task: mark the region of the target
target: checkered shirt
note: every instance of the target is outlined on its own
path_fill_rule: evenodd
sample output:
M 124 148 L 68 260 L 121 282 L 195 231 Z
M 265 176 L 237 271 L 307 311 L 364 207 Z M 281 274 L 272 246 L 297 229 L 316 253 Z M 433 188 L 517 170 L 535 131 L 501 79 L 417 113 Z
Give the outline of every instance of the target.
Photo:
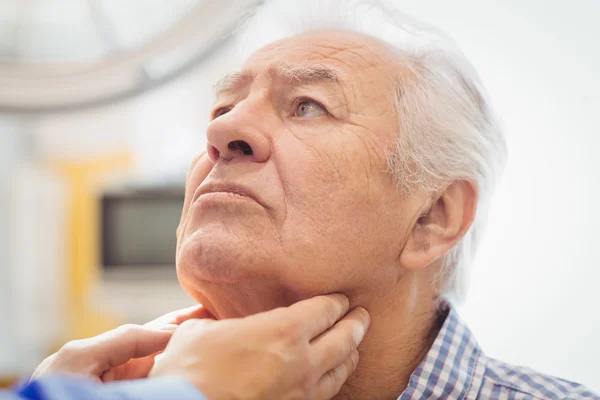
M 452 399 L 537 400 L 541 399 L 600 400 L 600 397 L 579 384 L 541 374 L 528 368 L 512 366 L 485 356 L 476 341 L 473 335 L 454 310 L 450 309 L 442 327 L 429 352 L 411 376 L 408 387 L 397 400 L 422 399 Z M 600 380 L 600 370 L 598 376 Z

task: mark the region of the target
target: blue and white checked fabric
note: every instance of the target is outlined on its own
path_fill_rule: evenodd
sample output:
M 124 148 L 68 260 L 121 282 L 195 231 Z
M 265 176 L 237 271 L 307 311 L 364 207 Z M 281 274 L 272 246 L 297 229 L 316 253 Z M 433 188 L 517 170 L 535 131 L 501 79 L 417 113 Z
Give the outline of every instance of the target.
M 422 399 L 457 399 L 532 400 L 549 399 L 588 400 L 600 400 L 600 397 L 579 384 L 541 374 L 528 368 L 512 366 L 485 356 L 476 341 L 473 335 L 454 310 L 450 309 L 443 325 L 429 352 L 411 376 L 408 387 L 397 400 Z

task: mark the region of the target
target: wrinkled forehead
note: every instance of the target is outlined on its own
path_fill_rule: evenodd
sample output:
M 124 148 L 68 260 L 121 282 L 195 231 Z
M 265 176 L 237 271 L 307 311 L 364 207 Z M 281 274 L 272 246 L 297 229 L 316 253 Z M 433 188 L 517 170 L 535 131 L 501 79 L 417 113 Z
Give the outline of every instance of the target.
M 391 88 L 390 84 L 397 81 L 399 70 L 400 60 L 391 48 L 385 43 L 369 36 L 354 32 L 346 31 L 319 31 L 299 34 L 271 43 L 253 53 L 245 62 L 243 66 L 243 71 L 251 71 L 256 75 L 267 74 L 275 68 L 314 67 L 325 67 L 322 69 L 330 69 L 340 77 L 340 83 L 351 90 L 359 86 L 363 88 L 369 87 L 373 91 L 385 88 Z

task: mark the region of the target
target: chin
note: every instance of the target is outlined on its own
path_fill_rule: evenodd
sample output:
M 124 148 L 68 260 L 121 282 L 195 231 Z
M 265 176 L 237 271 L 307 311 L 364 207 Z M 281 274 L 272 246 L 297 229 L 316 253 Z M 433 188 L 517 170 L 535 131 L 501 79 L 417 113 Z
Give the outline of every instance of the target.
M 221 221 L 212 221 L 189 230 L 183 237 L 177 255 L 177 275 L 182 288 L 193 298 L 200 303 L 205 305 L 209 311 L 219 318 L 241 317 L 278 307 L 290 305 L 300 300 L 317 295 L 335 292 L 334 284 L 325 273 L 327 265 L 320 265 L 317 257 L 306 258 L 307 252 L 295 247 L 291 253 L 282 251 L 280 243 L 272 232 L 257 225 L 248 226 L 231 220 L 227 225 Z M 301 254 L 295 257 L 290 254 Z
M 196 279 L 213 282 L 232 283 L 242 280 L 250 274 L 247 270 L 249 263 L 245 258 L 251 258 L 242 250 L 240 241 L 231 235 L 221 232 L 196 231 L 191 237 L 186 238 L 177 255 L 177 273 L 192 276 Z
M 257 256 L 238 251 L 240 248 L 236 242 L 230 240 L 225 246 L 209 241 L 202 241 L 194 240 L 183 244 L 178 255 L 177 268 L 177 274 L 180 285 L 190 297 L 199 303 L 204 305 L 208 311 L 218 319 L 237 318 L 243 317 L 294 303 L 295 297 L 282 285 L 277 271 L 272 268 L 274 264 L 272 260 L 268 263 Z
M 205 221 L 190 228 L 184 235 L 177 253 L 177 265 L 178 273 L 188 275 L 198 280 L 220 283 L 243 283 L 260 279 L 268 282 L 282 276 L 289 261 L 284 255 L 274 232 L 262 223 L 245 219 L 235 221 Z

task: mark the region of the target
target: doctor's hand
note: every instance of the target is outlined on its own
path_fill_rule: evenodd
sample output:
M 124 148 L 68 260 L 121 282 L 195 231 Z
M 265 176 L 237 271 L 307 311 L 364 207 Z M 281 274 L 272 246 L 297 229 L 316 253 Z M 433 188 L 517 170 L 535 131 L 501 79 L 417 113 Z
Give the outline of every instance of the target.
M 244 318 L 215 321 L 210 319 L 188 320 L 179 326 L 165 350 L 157 359 L 149 377 L 176 376 L 185 378 L 199 389 L 209 399 L 227 400 L 231 399 L 262 400 L 310 399 L 321 400 L 330 399 L 337 394 L 343 384 L 356 367 L 358 362 L 357 346 L 362 340 L 369 324 L 369 316 L 366 310 L 357 308 L 348 313 L 349 303 L 344 295 L 328 295 L 305 300 L 286 308 L 281 308 Z
M 147 376 L 154 363 L 155 356 L 164 349 L 178 325 L 189 319 L 207 318 L 211 315 L 201 306 L 196 306 L 172 312 L 162 316 L 144 325 L 125 325 L 92 338 L 77 340 L 67 343 L 56 353 L 45 359 L 37 368 L 32 376 L 32 380 L 51 373 L 61 373 L 85 375 L 100 381 L 110 381 L 143 378 Z

